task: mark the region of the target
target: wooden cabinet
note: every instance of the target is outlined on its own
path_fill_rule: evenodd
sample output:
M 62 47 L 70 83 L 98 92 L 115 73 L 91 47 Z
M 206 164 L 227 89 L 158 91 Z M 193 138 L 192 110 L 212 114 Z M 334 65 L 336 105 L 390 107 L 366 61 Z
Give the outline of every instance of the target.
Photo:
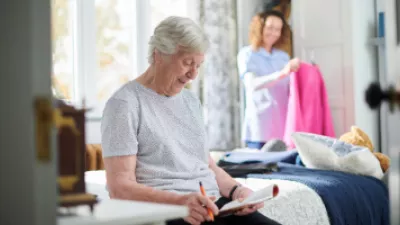
M 88 205 L 92 208 L 97 201 L 96 196 L 86 193 L 84 176 L 85 170 L 85 119 L 85 109 L 77 109 L 71 106 L 69 106 L 60 101 L 59 101 L 54 113 L 54 117 L 57 130 L 58 167 L 58 178 L 57 182 L 59 191 L 59 205 L 62 206 L 68 207 L 80 205 Z

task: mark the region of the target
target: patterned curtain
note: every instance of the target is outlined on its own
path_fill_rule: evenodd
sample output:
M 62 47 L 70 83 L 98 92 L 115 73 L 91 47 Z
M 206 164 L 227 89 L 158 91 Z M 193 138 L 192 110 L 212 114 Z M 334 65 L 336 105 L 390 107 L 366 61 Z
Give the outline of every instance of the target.
M 200 0 L 199 3 L 200 12 L 199 21 L 211 41 L 211 45 L 206 57 L 198 90 L 203 103 L 208 145 L 209 149 L 214 150 L 228 150 L 240 146 L 240 119 L 239 88 L 236 62 L 237 48 L 236 7 L 236 1 L 228 0 Z

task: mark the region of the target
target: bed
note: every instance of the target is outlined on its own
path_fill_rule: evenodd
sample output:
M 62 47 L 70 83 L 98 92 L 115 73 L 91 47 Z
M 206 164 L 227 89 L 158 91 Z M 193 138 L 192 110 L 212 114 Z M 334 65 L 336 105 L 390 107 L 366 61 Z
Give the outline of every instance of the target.
M 237 178 L 238 182 L 243 184 L 254 190 L 260 189 L 270 182 L 273 182 L 278 184 L 280 188 L 280 194 L 274 199 L 265 203 L 265 207 L 260 210 L 261 213 L 286 225 L 297 225 L 301 224 L 314 225 L 329 225 L 329 219 L 323 202 L 315 191 L 303 184 L 294 181 L 278 180 L 271 180 L 252 178 Z M 97 171 L 86 171 L 85 176 L 86 186 L 87 192 L 97 195 L 100 201 L 109 198 L 105 185 L 106 182 L 104 169 Z
M 267 174 L 248 174 L 247 177 L 234 178 L 239 182 L 254 190 L 259 189 L 270 183 L 278 184 L 280 191 L 279 195 L 275 198 L 265 202 L 265 207 L 259 211 L 269 217 L 285 225 L 297 225 L 301 224 L 314 225 L 347 225 L 366 224 L 376 225 L 380 224 L 385 225 L 389 225 L 389 200 L 387 188 L 383 182 L 375 178 L 371 177 L 354 175 L 340 172 L 310 169 L 297 165 L 296 166 L 294 160 L 298 154 L 294 151 L 290 153 L 284 153 L 287 158 L 272 157 L 272 161 L 278 161 L 279 172 Z M 100 200 L 109 198 L 105 185 L 106 182 L 104 170 L 86 171 L 85 176 L 86 188 L 89 193 L 96 194 Z M 221 153 L 217 154 L 213 154 L 214 158 L 219 158 Z
M 280 172 L 269 174 L 249 174 L 247 179 L 251 179 L 262 180 L 266 179 L 272 181 L 280 180 L 291 181 L 305 185 L 316 193 L 321 199 L 325 207 L 329 220 L 329 224 L 336 225 L 358 224 L 367 225 L 389 225 L 389 199 L 388 190 L 386 186 L 382 181 L 372 177 L 349 174 L 342 172 L 323 170 L 310 169 L 290 164 L 283 163 L 279 163 Z

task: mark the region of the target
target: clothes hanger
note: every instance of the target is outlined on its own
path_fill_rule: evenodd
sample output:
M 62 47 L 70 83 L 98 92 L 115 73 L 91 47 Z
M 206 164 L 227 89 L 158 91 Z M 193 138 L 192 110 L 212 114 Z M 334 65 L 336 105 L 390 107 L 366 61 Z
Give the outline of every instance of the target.
M 310 63 L 314 66 L 316 66 L 317 65 L 315 61 L 315 58 L 314 51 L 313 49 L 310 53 Z

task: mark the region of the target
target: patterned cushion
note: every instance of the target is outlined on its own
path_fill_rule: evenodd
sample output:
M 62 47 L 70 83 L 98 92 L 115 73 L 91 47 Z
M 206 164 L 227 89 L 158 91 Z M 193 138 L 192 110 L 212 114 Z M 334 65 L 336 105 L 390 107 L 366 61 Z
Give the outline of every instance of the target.
M 339 156 L 344 156 L 351 152 L 365 149 L 364 147 L 358 146 L 353 145 L 331 137 L 309 133 L 301 133 L 299 132 L 298 134 L 311 139 L 324 145 L 331 149 Z
M 371 176 L 381 179 L 384 176 L 379 162 L 374 155 L 370 152 L 368 148 L 353 145 L 340 141 L 337 139 L 320 135 L 308 133 L 297 132 L 297 133 L 292 134 L 292 139 L 295 144 L 304 165 L 309 168 L 339 171 L 362 175 Z
M 366 149 L 365 147 L 357 146 L 338 140 L 335 140 L 334 144 L 332 146 L 333 151 L 340 157 L 344 156 L 352 152 L 357 151 L 363 150 Z

